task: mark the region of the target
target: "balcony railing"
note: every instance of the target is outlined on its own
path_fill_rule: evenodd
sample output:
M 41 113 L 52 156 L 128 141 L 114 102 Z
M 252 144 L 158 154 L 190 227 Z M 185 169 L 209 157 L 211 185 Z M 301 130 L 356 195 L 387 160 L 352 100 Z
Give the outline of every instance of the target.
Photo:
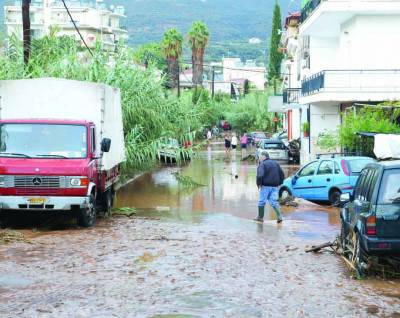
M 303 81 L 302 80 L 301 88 L 301 92 L 302 96 L 306 96 L 314 94 L 318 92 L 322 89 L 324 88 L 325 75 L 325 71 L 321 72 L 313 75 Z
M 325 0 L 309 0 L 301 10 L 301 21 L 304 22 L 312 13 L 320 4 L 320 3 Z
M 302 81 L 301 90 L 301 96 L 309 96 L 320 92 L 339 93 L 400 93 L 400 69 L 394 69 L 390 70 L 384 69 L 379 70 L 325 70 L 309 77 Z
M 290 104 L 294 103 L 295 104 L 299 103 L 299 99 L 301 90 L 300 88 L 291 88 L 287 89 L 284 89 L 283 94 L 283 103 L 286 104 Z

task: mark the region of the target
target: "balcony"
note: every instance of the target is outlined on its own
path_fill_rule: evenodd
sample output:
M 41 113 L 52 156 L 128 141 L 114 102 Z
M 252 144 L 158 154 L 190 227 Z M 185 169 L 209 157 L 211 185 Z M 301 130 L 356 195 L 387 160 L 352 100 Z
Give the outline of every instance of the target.
M 311 0 L 307 2 L 303 8 L 302 6 L 301 13 L 301 22 L 305 21 L 313 12 L 320 4 L 323 0 Z
M 302 81 L 300 103 L 313 103 L 335 101 L 373 101 L 396 100 L 400 100 L 400 70 L 396 69 L 390 70 L 383 69 L 381 70 L 325 70 L 311 76 Z
M 340 35 L 341 25 L 355 16 L 360 15 L 395 15 L 400 14 L 400 0 L 387 0 L 383 1 L 379 0 L 308 0 L 301 10 L 301 20 L 302 22 L 299 29 L 302 36 L 336 37 Z
M 301 91 L 301 89 L 299 88 L 289 88 L 283 90 L 283 103 L 286 104 L 298 104 Z

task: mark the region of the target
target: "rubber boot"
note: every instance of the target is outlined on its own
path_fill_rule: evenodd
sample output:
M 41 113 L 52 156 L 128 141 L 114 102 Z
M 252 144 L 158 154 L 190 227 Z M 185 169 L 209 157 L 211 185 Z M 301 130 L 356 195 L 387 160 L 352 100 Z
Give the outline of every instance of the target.
M 275 212 L 277 216 L 277 223 L 281 223 L 283 221 L 281 212 L 279 207 L 273 207 L 273 209 Z
M 254 221 L 259 222 L 263 222 L 264 214 L 265 207 L 261 206 L 259 206 L 258 209 L 258 216 L 255 220 L 254 218 Z

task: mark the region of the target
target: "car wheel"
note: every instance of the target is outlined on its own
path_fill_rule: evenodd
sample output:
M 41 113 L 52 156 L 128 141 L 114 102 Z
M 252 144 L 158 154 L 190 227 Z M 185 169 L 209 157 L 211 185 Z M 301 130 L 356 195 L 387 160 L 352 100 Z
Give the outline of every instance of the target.
M 347 244 L 348 239 L 347 236 L 344 225 L 344 221 L 342 219 L 341 228 L 340 239 L 340 243 L 343 255 L 346 256 L 348 253 L 349 252 Z
M 332 205 L 333 206 L 337 206 L 341 203 L 340 202 L 341 191 L 334 189 L 329 194 L 329 200 Z
M 292 196 L 292 194 L 289 189 L 286 188 L 286 187 L 279 189 L 279 199 L 284 200 L 285 200 Z
M 92 193 L 89 197 L 89 201 L 86 208 L 80 209 L 78 210 L 77 221 L 79 226 L 86 227 L 90 227 L 94 225 L 96 220 L 96 212 L 97 214 L 96 207 L 96 203 L 95 198 L 93 194 Z
M 362 247 L 359 234 L 356 234 L 356 238 L 354 244 L 354 249 L 353 262 L 357 272 L 357 276 L 360 278 L 364 277 L 365 275 L 366 270 L 367 266 L 367 261 L 365 255 L 365 253 Z

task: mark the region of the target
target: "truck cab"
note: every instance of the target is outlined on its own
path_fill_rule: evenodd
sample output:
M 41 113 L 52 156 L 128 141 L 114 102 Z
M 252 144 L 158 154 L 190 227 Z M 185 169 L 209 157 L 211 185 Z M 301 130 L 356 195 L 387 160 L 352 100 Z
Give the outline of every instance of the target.
M 113 202 L 114 188 L 120 173 L 120 166 L 124 159 L 124 143 L 119 91 L 106 85 L 57 79 L 37 79 L 17 81 L 0 81 L 0 96 L 3 103 L 0 112 L 0 212 L 5 211 L 68 211 L 76 215 L 79 226 L 89 227 L 95 224 L 96 215 L 99 210 L 110 213 Z M 25 92 L 24 96 L 13 93 L 22 86 Z

